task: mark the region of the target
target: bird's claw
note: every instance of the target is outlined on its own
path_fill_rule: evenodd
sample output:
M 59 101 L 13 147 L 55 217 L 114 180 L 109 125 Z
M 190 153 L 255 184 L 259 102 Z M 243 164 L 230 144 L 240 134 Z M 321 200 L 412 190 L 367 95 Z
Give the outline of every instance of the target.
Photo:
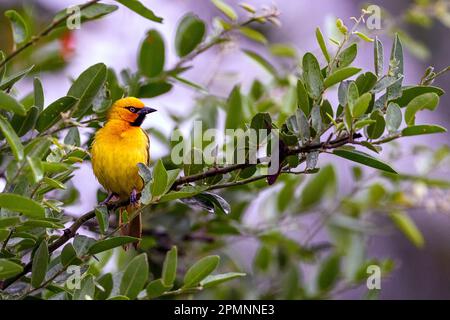
M 133 190 L 130 195 L 130 204 L 133 206 L 137 206 L 138 202 L 137 193 L 136 189 L 133 189 Z

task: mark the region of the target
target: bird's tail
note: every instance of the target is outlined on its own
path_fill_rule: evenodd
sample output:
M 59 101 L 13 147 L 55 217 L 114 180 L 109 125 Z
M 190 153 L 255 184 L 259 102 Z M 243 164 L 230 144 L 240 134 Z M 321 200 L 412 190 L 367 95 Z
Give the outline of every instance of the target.
M 141 212 L 134 217 L 134 211 L 139 207 L 135 205 L 127 205 L 129 206 L 119 208 L 119 223 L 121 235 L 125 236 L 129 236 L 139 238 L 141 238 L 142 230 Z M 141 241 L 137 241 L 132 244 L 136 250 L 140 242 Z M 125 250 L 129 249 L 130 243 L 122 246 Z M 127 225 L 123 226 L 127 221 L 129 221 Z M 124 216 L 127 214 L 127 217 Z

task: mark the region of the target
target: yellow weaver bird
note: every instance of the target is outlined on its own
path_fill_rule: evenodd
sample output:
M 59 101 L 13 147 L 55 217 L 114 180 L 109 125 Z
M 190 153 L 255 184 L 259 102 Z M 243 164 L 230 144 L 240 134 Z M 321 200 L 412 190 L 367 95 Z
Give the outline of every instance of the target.
M 127 97 L 116 101 L 108 111 L 107 120 L 103 128 L 98 130 L 91 148 L 91 158 L 94 173 L 100 183 L 109 193 L 107 199 L 102 203 L 106 203 L 114 197 L 118 197 L 121 201 L 129 199 L 130 203 L 127 207 L 119 209 L 119 226 L 123 225 L 122 214 L 125 208 L 129 217 L 133 217 L 133 211 L 138 207 L 138 196 L 144 185 L 142 180 L 138 173 L 138 163 L 149 164 L 149 137 L 141 127 L 146 115 L 157 110 L 145 106 L 143 102 L 133 97 Z M 125 226 L 121 228 L 121 234 L 140 238 L 142 229 L 141 222 L 141 215 L 139 214 Z M 138 242 L 132 244 L 137 248 Z

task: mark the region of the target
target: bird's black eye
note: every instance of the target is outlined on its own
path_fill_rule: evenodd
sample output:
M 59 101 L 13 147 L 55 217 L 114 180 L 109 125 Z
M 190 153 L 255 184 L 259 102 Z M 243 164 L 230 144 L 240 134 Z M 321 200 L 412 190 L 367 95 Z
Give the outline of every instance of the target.
M 137 112 L 135 111 L 137 111 L 135 107 L 126 107 L 130 112 L 135 113 Z

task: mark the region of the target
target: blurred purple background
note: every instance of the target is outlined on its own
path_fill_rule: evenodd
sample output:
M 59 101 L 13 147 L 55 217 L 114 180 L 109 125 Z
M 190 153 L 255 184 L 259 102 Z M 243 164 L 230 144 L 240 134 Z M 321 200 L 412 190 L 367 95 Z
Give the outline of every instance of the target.
M 176 60 L 172 43 L 178 21 L 185 13 L 192 11 L 208 22 L 218 13 L 209 1 L 181 0 L 142 0 L 146 5 L 164 18 L 164 24 L 155 24 L 122 7 L 111 15 L 98 21 L 85 24 L 81 29 L 74 32 L 76 51 L 69 65 L 61 72 L 41 74 L 45 92 L 46 102 L 52 101 L 66 93 L 70 85 L 70 79 L 94 63 L 101 62 L 118 70 L 125 68 L 136 69 L 136 52 L 146 31 L 155 27 L 164 34 L 168 50 L 166 65 L 173 65 Z M 390 279 L 382 282 L 381 299 L 408 298 L 450 298 L 450 215 L 439 213 L 432 214 L 418 210 L 412 214 L 426 238 L 426 247 L 421 250 L 416 249 L 399 232 L 391 232 L 373 238 L 370 245 L 371 253 L 382 257 L 392 257 L 399 265 Z M 327 21 L 334 21 L 334 17 L 340 17 L 349 25 L 351 16 L 359 16 L 361 7 L 366 1 L 349 0 L 343 1 L 320 0 L 312 1 L 257 1 L 247 0 L 251 5 L 274 4 L 280 9 L 282 26 L 278 28 L 272 27 L 263 27 L 270 41 L 292 43 L 299 51 L 300 55 L 307 51 L 319 52 L 313 32 L 318 25 L 325 31 Z M 256 77 L 263 79 L 267 75 L 236 48 L 231 47 L 224 53 L 209 51 L 195 60 L 193 68 L 185 77 L 203 85 L 215 75 L 219 75 L 210 88 L 213 93 L 224 97 L 229 91 L 233 83 L 240 82 L 245 86 Z M 449 64 L 448 55 L 450 51 L 449 29 L 437 22 L 431 29 L 413 28 L 409 30 L 414 38 L 425 43 L 430 50 L 431 56 L 428 61 L 421 61 L 405 51 L 405 84 L 416 84 L 431 61 L 438 71 Z M 168 109 L 174 114 L 183 115 L 193 106 L 195 93 L 181 86 L 176 86 L 170 93 L 146 102 L 161 111 L 146 120 L 145 127 L 156 126 L 169 135 L 173 125 L 167 114 Z M 83 212 L 91 208 L 96 202 L 96 192 L 98 185 L 88 164 L 83 166 L 76 176 L 74 182 L 82 191 L 80 201 L 68 210 L 72 212 Z M 448 128 L 450 120 L 450 95 L 445 95 L 441 101 L 438 111 L 434 113 L 423 112 L 419 115 L 418 122 L 439 124 Z M 84 1 L 66 0 L 36 0 L 23 2 L 36 4 L 51 17 L 54 12 Z M 359 47 L 360 53 L 355 65 L 373 70 L 372 44 L 362 43 Z M 411 1 L 386 1 L 371 1 L 389 10 L 394 17 L 410 5 Z M 420 143 L 437 146 L 449 142 L 449 134 L 436 136 L 425 136 L 420 138 Z M 408 159 L 393 166 L 403 171 L 414 172 L 415 168 Z M 157 142 L 151 145 L 152 159 L 158 158 L 166 152 Z M 437 79 L 435 84 L 450 92 L 449 74 Z M 418 138 L 401 140 L 402 147 L 406 150 L 411 143 L 417 144 Z M 345 184 L 345 175 L 351 174 L 347 167 L 341 173 L 342 190 L 349 188 Z M 361 296 L 361 291 L 346 293 L 342 298 L 356 298 Z M 391 40 L 383 35 L 386 56 L 389 52 Z M 21 83 L 21 89 L 25 92 L 31 88 L 31 83 Z M 3 5 L 17 5 L 19 1 L 3 1 Z M 250 47 L 257 45 L 242 41 L 241 46 Z M 227 1 L 234 4 L 239 1 Z

